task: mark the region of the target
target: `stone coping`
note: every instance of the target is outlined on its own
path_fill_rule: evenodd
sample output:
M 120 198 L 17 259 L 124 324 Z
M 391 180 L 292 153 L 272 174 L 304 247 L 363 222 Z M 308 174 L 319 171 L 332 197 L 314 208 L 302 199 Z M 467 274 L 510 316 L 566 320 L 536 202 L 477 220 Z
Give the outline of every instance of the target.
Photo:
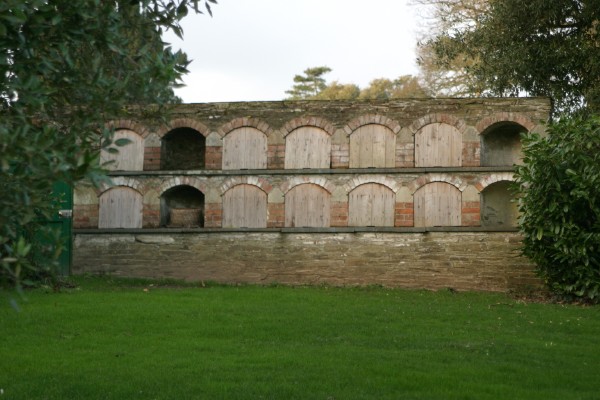
M 457 226 L 455 227 L 338 227 L 318 228 L 314 227 L 260 228 L 119 228 L 91 229 L 73 229 L 73 234 L 164 234 L 178 234 L 182 233 L 189 234 L 199 233 L 206 234 L 233 233 L 304 233 L 405 233 L 428 233 L 433 232 L 466 233 L 518 232 L 518 228 L 510 227 L 461 227 Z
M 334 175 L 345 174 L 404 174 L 425 173 L 448 172 L 457 173 L 514 172 L 516 167 L 510 166 L 501 166 L 499 167 L 432 167 L 410 168 L 361 168 L 345 169 L 341 168 L 331 169 L 283 169 L 273 170 L 267 169 L 249 170 L 181 170 L 135 171 L 112 171 L 107 174 L 110 176 L 185 176 L 191 175 L 198 176 L 229 176 L 252 175 L 317 175 L 330 174 Z

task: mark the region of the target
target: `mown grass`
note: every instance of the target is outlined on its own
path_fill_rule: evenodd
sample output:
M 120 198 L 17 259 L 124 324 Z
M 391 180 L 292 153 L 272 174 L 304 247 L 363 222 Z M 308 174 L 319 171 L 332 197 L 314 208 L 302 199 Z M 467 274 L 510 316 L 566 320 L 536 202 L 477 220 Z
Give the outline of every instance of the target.
M 418 399 L 600 399 L 600 307 L 527 303 L 499 294 L 414 291 L 367 288 L 220 286 L 205 287 L 137 281 L 79 278 L 79 288 L 56 293 L 43 290 L 28 291 L 18 312 L 7 303 L 10 293 L 2 292 L 0 310 L 0 399 Z

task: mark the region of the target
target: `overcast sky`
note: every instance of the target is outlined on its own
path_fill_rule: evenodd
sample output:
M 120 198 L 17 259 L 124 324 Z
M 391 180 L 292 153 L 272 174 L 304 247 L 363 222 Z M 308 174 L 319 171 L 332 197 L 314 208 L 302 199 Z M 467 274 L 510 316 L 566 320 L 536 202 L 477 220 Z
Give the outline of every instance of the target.
M 163 38 L 177 49 L 182 48 L 193 61 L 184 80 L 186 87 L 175 91 L 187 103 L 204 102 L 267 100 L 280 100 L 286 97 L 285 90 L 292 88 L 294 75 L 299 74 L 306 68 L 325 65 L 333 69 L 326 77 L 327 82 L 354 83 L 364 88 L 373 79 L 383 77 L 392 79 L 405 74 L 417 74 L 415 51 L 418 27 L 423 21 L 417 8 L 409 5 L 407 0 L 295 0 L 218 0 L 219 4 L 213 6 L 213 17 L 191 14 L 183 21 L 184 41 L 169 33 Z

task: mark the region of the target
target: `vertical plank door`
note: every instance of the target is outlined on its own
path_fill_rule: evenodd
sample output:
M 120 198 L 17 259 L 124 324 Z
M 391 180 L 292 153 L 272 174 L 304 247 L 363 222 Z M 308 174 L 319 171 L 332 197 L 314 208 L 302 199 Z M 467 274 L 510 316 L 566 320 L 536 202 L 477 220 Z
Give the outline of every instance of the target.
M 118 150 L 118 153 L 110 153 L 104 147 L 101 151 L 101 165 L 110 162 L 110 164 L 106 164 L 105 168 L 112 171 L 139 171 L 143 170 L 144 146 L 144 141 L 142 137 L 133 131 L 125 129 L 121 129 L 114 132 L 113 143 L 119 139 L 127 139 L 131 142 L 123 146 L 110 145 Z
M 266 169 L 267 163 L 267 138 L 265 134 L 257 129 L 252 127 L 242 127 L 229 132 L 223 139 L 223 170 L 242 169 Z
M 418 131 L 415 135 L 415 167 L 437 167 L 462 166 L 462 135 L 456 128 L 448 124 L 440 123 L 433 123 L 425 126 Z
M 298 128 L 286 136 L 285 157 L 285 169 L 322 168 L 330 168 L 331 139 L 328 133 L 322 129 L 316 127 L 309 126 Z
M 252 228 L 266 228 L 267 224 L 267 194 L 259 188 L 252 185 L 243 184 L 235 186 L 227 191 L 223 196 L 223 228 L 245 227 Z
M 323 188 L 314 184 L 301 184 L 288 191 L 285 196 L 285 227 L 330 227 L 330 194 Z
M 358 127 L 350 136 L 350 153 L 349 168 L 393 168 L 395 165 L 395 157 L 396 135 L 388 128 L 382 125 L 376 124 L 371 124 Z
M 127 187 L 120 186 L 109 189 L 102 194 L 99 199 L 99 228 L 142 228 L 142 204 L 143 198 L 141 194 L 134 189 Z
M 349 193 L 349 226 L 394 226 L 394 214 L 395 194 L 391 189 L 383 185 L 374 183 L 360 185 Z
M 457 188 L 450 184 L 443 182 L 432 182 L 422 187 L 415 192 L 414 197 L 414 227 L 461 226 L 461 193 Z

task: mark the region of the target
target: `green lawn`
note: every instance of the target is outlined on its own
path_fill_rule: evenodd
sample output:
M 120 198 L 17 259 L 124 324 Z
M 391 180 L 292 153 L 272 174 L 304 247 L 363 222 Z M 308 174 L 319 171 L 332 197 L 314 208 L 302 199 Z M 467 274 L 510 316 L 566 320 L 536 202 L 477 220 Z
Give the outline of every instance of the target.
M 600 399 L 600 307 L 589 307 L 527 303 L 499 294 L 414 291 L 367 288 L 221 286 L 199 287 L 159 287 L 136 281 L 113 281 L 78 277 L 79 288 L 56 293 L 39 290 L 26 292 L 27 301 L 19 300 L 20 313 L 9 305 L 10 292 L 0 293 L 0 399 L 445 399 Z

